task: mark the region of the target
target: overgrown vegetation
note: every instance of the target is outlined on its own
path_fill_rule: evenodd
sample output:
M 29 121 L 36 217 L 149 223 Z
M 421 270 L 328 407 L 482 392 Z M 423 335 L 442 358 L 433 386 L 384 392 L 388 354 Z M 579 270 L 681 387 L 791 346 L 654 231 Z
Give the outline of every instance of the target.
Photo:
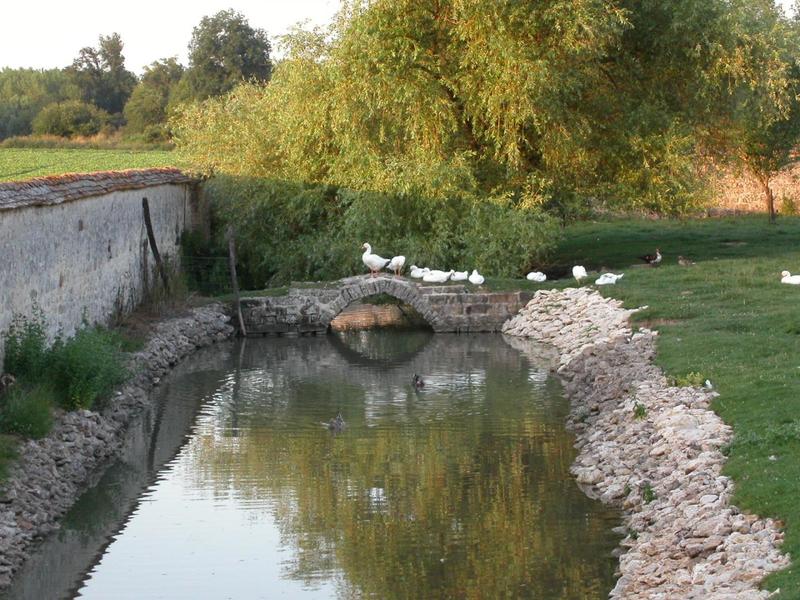
M 695 221 L 624 221 L 576 224 L 567 228 L 556 255 L 559 262 L 626 272 L 620 284 L 602 287 L 601 293 L 623 299 L 627 307 L 649 306 L 633 317 L 637 322 L 659 329 L 657 362 L 671 377 L 682 378 L 693 372 L 711 380 L 720 395 L 712 406 L 735 431 L 724 473 L 735 480 L 735 504 L 744 510 L 779 519 L 786 524 L 784 550 L 794 559 L 791 567 L 766 579 L 768 589 L 781 588 L 780 599 L 800 599 L 800 504 L 796 503 L 800 488 L 800 430 L 798 426 L 800 371 L 800 320 L 797 309 L 800 289 L 780 283 L 780 272 L 799 264 L 800 217 L 781 217 L 773 227 L 760 217 L 735 219 L 711 219 Z M 653 250 L 660 247 L 665 259 L 659 268 L 630 268 L 637 256 Z M 677 255 L 689 256 L 697 264 L 685 268 L 677 264 Z M 702 384 L 701 377 L 692 376 L 692 384 Z
M 5 352 L 3 371 L 16 377 L 16 383 L 0 399 L 0 431 L 32 437 L 41 437 L 48 433 L 52 424 L 52 408 L 57 405 L 65 409 L 92 408 L 127 376 L 122 354 L 125 341 L 117 334 L 102 328 L 85 324 L 69 339 L 57 338 L 52 345 L 48 345 L 44 315 L 34 307 L 32 316 L 16 315 L 4 338 Z
M 244 289 L 255 289 L 288 283 L 293 280 L 331 280 L 363 271 L 360 246 L 366 241 L 372 242 L 374 251 L 388 257 L 401 253 L 419 264 L 444 267 L 475 268 L 500 276 L 512 276 L 543 260 L 554 245 L 560 231 L 556 218 L 507 199 L 484 201 L 460 197 L 431 198 L 414 195 L 363 192 L 323 185 L 309 185 L 256 178 L 219 176 L 208 182 L 206 189 L 214 204 L 216 238 L 210 248 L 193 241 L 184 246 L 186 253 L 219 258 L 227 256 L 227 243 L 223 237 L 229 223 L 236 227 L 239 275 Z M 215 268 L 224 269 L 224 264 L 217 260 Z
M 48 434 L 52 428 L 53 418 L 52 414 L 54 391 L 45 385 L 37 385 L 26 390 L 16 385 L 4 395 L 0 409 L 0 430 L 7 433 L 11 433 L 33 438 L 41 438 Z

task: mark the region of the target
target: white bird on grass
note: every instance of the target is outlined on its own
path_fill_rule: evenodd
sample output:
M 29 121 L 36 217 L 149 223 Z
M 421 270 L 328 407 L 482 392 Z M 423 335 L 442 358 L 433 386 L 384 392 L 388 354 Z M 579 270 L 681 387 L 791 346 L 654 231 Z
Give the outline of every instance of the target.
M 468 271 L 464 271 L 460 272 L 455 270 L 451 276 L 451 280 L 454 281 L 464 281 L 468 279 L 468 275 L 469 275 Z
M 391 260 L 383 258 L 376 254 L 372 253 L 371 245 L 368 243 L 364 243 L 361 248 L 366 251 L 362 254 L 362 262 L 370 269 L 372 277 L 375 277 L 379 271 L 385 267 Z
M 581 279 L 587 278 L 587 274 L 586 270 L 583 266 L 577 265 L 572 267 L 572 272 L 573 276 L 579 284 Z
M 546 274 L 536 271 L 532 271 L 534 272 L 529 272 L 526 276 L 527 280 L 539 283 L 543 282 L 547 280 Z
M 605 285 L 614 284 L 620 279 L 624 276 L 624 273 L 618 275 L 613 273 L 603 273 L 595 282 L 596 285 Z
M 424 268 L 417 267 L 416 265 L 411 265 L 409 274 L 411 278 L 421 279 L 426 273 L 430 271 L 430 269 L 426 267 Z
M 386 268 L 394 272 L 395 275 L 400 275 L 400 271 L 401 272 L 406 260 L 405 256 L 399 255 L 401 256 L 394 256 L 389 262 Z
M 473 270 L 468 279 L 471 284 L 478 285 L 482 285 L 486 279 L 478 273 L 477 269 L 473 269 Z
M 800 285 L 800 275 L 791 275 L 789 271 L 781 271 L 781 283 L 788 284 L 796 285 Z
M 431 283 L 443 283 L 449 280 L 451 276 L 454 272 L 453 270 L 447 271 L 435 270 L 431 270 L 423 276 L 423 281 Z

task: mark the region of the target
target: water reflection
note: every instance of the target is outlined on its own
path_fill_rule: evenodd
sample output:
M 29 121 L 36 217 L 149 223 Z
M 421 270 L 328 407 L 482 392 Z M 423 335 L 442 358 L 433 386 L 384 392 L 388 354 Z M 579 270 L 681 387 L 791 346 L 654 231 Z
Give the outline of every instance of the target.
M 110 495 L 102 504 L 131 515 L 105 548 L 90 532 L 102 509 L 85 499 L 88 509 L 74 511 L 60 534 L 93 539 L 102 555 L 80 585 L 79 597 L 94 598 L 332 598 L 605 598 L 613 583 L 613 514 L 581 494 L 567 472 L 574 453 L 562 426 L 567 405 L 546 370 L 495 335 L 460 336 L 374 332 L 343 337 L 247 340 L 245 346 L 220 348 L 215 368 L 188 367 L 168 379 L 166 406 L 194 407 L 191 417 L 162 415 L 159 430 L 178 431 L 194 418 L 190 436 L 176 454 L 175 435 L 158 434 L 172 440 L 141 467 L 122 462 L 116 471 L 151 471 L 147 489 L 129 502 L 113 495 L 119 480 L 104 480 L 88 496 Z M 348 428 L 335 435 L 320 425 L 341 411 Z M 416 372 L 424 375 L 426 387 L 415 391 L 410 378 Z M 62 580 L 75 582 L 81 575 L 65 565 Z M 56 558 L 47 567 L 59 571 Z

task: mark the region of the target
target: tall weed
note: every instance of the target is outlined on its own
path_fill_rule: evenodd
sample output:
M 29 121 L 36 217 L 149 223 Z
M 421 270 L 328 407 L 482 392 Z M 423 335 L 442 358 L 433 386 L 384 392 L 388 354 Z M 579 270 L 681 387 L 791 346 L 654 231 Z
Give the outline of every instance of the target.
M 40 378 L 43 374 L 48 361 L 48 350 L 45 319 L 42 310 L 34 305 L 31 316 L 19 315 L 15 316 L 5 336 L 5 353 L 3 365 L 3 371 L 14 374 L 18 379 L 34 381 Z
M 41 438 L 48 434 L 52 428 L 53 418 L 52 413 L 54 393 L 49 386 L 42 384 L 29 389 L 24 389 L 19 386 L 12 387 L 4 396 L 0 411 L 0 430 L 33 438 Z
M 97 401 L 110 393 L 112 389 L 126 379 L 127 374 L 122 353 L 123 342 L 118 335 L 100 327 L 90 327 L 85 325 L 71 339 L 64 341 L 58 340 L 51 349 L 50 376 L 55 387 L 59 404 L 66 409 L 92 408 Z

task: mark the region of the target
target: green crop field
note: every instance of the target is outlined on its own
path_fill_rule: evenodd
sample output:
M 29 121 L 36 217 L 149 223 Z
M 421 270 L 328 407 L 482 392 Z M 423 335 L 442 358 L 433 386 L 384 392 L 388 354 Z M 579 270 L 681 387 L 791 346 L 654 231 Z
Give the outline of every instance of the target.
M 90 149 L 32 149 L 0 148 L 0 181 L 16 181 L 51 175 L 99 171 L 170 166 L 179 166 L 176 155 L 169 151 L 100 150 Z

